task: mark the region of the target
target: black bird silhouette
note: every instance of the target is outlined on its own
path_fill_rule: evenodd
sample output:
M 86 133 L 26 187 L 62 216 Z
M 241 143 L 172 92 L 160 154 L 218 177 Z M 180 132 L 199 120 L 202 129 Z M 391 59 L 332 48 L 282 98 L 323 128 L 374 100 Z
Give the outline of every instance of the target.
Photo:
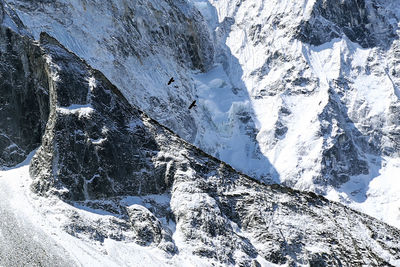
M 196 100 L 194 100 L 189 107 L 189 110 L 194 107 L 196 106 Z
M 169 85 L 175 81 L 173 77 L 170 77 L 172 78 L 168 81 L 168 85 Z

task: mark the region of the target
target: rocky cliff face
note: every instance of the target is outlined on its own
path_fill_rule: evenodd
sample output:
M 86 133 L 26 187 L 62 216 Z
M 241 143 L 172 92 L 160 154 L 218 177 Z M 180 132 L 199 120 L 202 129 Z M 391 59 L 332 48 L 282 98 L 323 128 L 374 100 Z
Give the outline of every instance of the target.
M 129 103 L 118 89 L 99 72 L 68 50 L 47 34 L 43 33 L 38 44 L 10 30 L 5 30 L 10 37 L 8 43 L 12 45 L 24 42 L 38 57 L 27 57 L 27 66 L 37 66 L 30 74 L 35 77 L 42 73 L 43 79 L 32 80 L 31 89 L 46 88 L 49 114 L 41 145 L 31 162 L 30 171 L 34 181 L 32 185 L 33 190 L 43 196 L 57 195 L 70 204 L 81 209 L 103 214 L 99 220 L 72 212 L 65 212 L 67 220 L 59 221 L 65 231 L 80 239 L 104 243 L 110 239 L 116 242 L 133 242 L 142 246 L 154 247 L 165 252 L 166 258 L 187 254 L 207 259 L 209 264 L 248 266 L 258 266 L 272 263 L 295 265 L 303 264 L 316 265 L 398 265 L 400 261 L 400 232 L 396 229 L 365 215 L 311 193 L 305 193 L 277 185 L 269 186 L 236 171 L 228 165 L 194 147 Z M 41 98 L 35 98 L 36 103 L 30 111 L 40 114 Z M 20 61 L 12 61 L 8 69 L 12 73 Z M 23 49 L 14 53 L 18 59 L 27 52 Z M 11 94 L 19 88 L 1 87 Z M 23 83 L 31 78 L 27 76 L 21 76 Z
M 10 6 L 28 27 L 31 35 L 38 39 L 41 31 L 48 32 L 69 49 L 105 74 L 121 91 L 131 104 L 138 106 L 152 117 L 175 132 L 184 139 L 195 144 L 211 154 L 234 165 L 239 169 L 249 174 L 254 174 L 264 180 L 270 180 L 274 170 L 267 158 L 262 154 L 255 138 L 257 133 L 256 124 L 247 92 L 242 84 L 240 67 L 223 40 L 227 38 L 232 20 L 227 20 L 220 26 L 216 21 L 216 15 L 214 11 L 208 17 L 211 21 L 205 20 L 194 4 L 187 1 L 130 1 L 120 0 L 106 4 L 102 1 L 62 1 L 53 2 L 9 1 Z M 198 107 L 190 111 L 186 109 L 193 100 L 197 100 Z M 175 80 L 174 84 L 166 85 L 172 76 Z M 233 74 L 227 77 L 228 70 Z M 214 26 L 208 27 L 208 22 Z
M 29 153 L 40 145 L 41 139 L 47 120 L 49 111 L 48 102 L 48 83 L 45 71 L 45 61 L 42 56 L 40 49 L 32 45 L 32 41 L 27 38 L 19 38 L 12 30 L 2 27 L 0 34 L 0 56 L 1 60 L 0 75 L 1 79 L 0 114 L 0 167 L 11 167 L 23 161 Z
M 114 83 L 120 87 L 130 102 L 149 111 L 158 119 L 163 121 L 168 126 L 177 130 L 181 136 L 190 141 L 194 141 L 197 133 L 197 126 L 191 114 L 182 111 L 182 107 L 186 108 L 186 104 L 193 99 L 195 94 L 193 84 L 185 73 L 195 70 L 207 71 L 213 64 L 214 47 L 210 39 L 210 34 L 199 12 L 185 1 L 131 1 L 119 0 L 114 2 L 94 1 L 33 1 L 8 2 L 14 8 L 20 17 L 33 23 L 29 29 L 30 33 L 38 38 L 41 31 L 46 31 L 59 40 L 69 49 L 85 59 L 95 67 L 108 73 Z M 177 82 L 167 87 L 167 82 L 173 76 Z M 42 14 L 50 15 L 45 19 Z
M 157 131 L 150 123 L 146 124 L 148 118 L 138 110 L 132 107 L 117 89 L 100 73 L 91 69 L 87 64 L 61 47 L 55 39 L 43 34 L 41 41 L 41 46 L 46 53 L 49 66 L 50 88 L 50 116 L 43 139 L 43 144 L 33 159 L 31 167 L 31 172 L 34 177 L 40 178 L 35 185 L 37 191 L 47 191 L 50 186 L 60 189 L 66 199 L 74 200 L 97 199 L 123 195 L 162 194 L 171 182 L 167 179 L 168 175 L 174 177 L 172 172 L 165 177 L 165 172 L 175 170 L 174 164 L 170 159 L 153 165 L 152 158 L 157 156 L 159 145 L 156 139 Z

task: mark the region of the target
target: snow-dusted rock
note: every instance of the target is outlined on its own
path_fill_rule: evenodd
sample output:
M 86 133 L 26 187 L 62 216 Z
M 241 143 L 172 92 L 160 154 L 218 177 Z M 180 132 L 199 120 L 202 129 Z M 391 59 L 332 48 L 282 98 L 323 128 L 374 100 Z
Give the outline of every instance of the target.
M 227 1 L 210 1 L 218 13 L 219 21 L 233 20 L 226 43 L 238 60 L 243 71 L 241 76 L 249 94 L 259 126 L 256 138 L 263 154 L 269 159 L 279 176 L 274 176 L 279 182 L 295 188 L 317 192 L 361 210 L 399 227 L 399 198 L 393 193 L 385 193 L 376 187 L 388 182 L 399 191 L 399 169 L 395 171 L 399 157 L 398 142 L 398 122 L 393 119 L 398 117 L 399 99 L 397 69 L 399 38 L 398 25 L 400 16 L 399 1 L 366 0 L 362 1 L 267 1 Z
M 31 43 L 33 47 L 41 51 L 39 59 L 31 57 L 32 63 L 45 62 L 45 70 L 33 70 L 47 75 L 50 113 L 41 146 L 31 161 L 30 172 L 34 179 L 32 189 L 41 195 L 51 198 L 57 195 L 74 207 L 95 214 L 91 216 L 83 215 L 71 208 L 62 210 L 60 215 L 68 219 L 58 221 L 65 231 L 85 242 L 103 243 L 110 239 L 119 242 L 131 242 L 165 251 L 166 258 L 177 257 L 182 254 L 193 255 L 224 265 L 253 266 L 270 263 L 280 264 L 341 265 L 355 264 L 380 265 L 399 265 L 400 233 L 396 229 L 365 215 L 311 193 L 305 193 L 277 185 L 266 185 L 241 173 L 183 140 L 129 103 L 117 88 L 99 72 L 60 45 L 56 40 L 43 32 L 39 44 Z M 10 32 L 17 40 L 26 38 Z
M 41 31 L 48 32 L 69 49 L 85 60 L 93 67 L 100 70 L 119 88 L 129 102 L 139 107 L 160 123 L 170 128 L 183 138 L 241 170 L 271 182 L 271 174 L 276 174 L 268 159 L 262 154 L 256 140 L 257 128 L 251 107 L 250 100 L 241 80 L 242 69 L 225 44 L 233 20 L 228 19 L 223 23 L 219 24 L 214 10 L 204 3 L 194 5 L 187 1 L 133 1 L 119 0 L 108 3 L 101 1 L 61 1 L 46 2 L 18 1 L 7 1 L 28 28 L 31 34 L 38 40 Z M 186 110 L 193 100 L 197 100 L 198 107 L 190 111 Z M 176 81 L 167 87 L 167 83 L 172 76 Z M 213 25 L 208 28 L 207 23 Z M 209 20 L 204 20 L 203 15 Z
M 186 140 L 242 171 L 263 181 L 283 184 L 300 189 L 314 191 L 357 208 L 394 225 L 399 225 L 398 209 L 400 201 L 396 194 L 378 195 L 377 184 L 390 183 L 399 190 L 400 183 L 392 171 L 398 168 L 399 147 L 398 132 L 399 97 L 398 40 L 399 0 L 293 1 L 278 0 L 270 1 L 197 0 L 185 1 L 110 1 L 38 1 L 8 0 L 7 8 L 19 17 L 26 26 L 26 33 L 38 39 L 41 31 L 47 31 L 73 52 L 104 73 L 121 91 L 128 100 Z M 186 108 L 196 98 L 199 106 L 189 112 Z M 176 83 L 165 85 L 172 75 Z
M 41 144 L 31 162 L 32 189 L 44 198 L 58 196 L 67 203 L 62 210 L 52 210 L 52 206 L 40 207 L 57 214 L 52 222 L 62 227 L 63 231 L 85 243 L 99 244 L 101 257 L 112 251 L 106 244 L 111 240 L 122 247 L 134 243 L 161 253 L 165 264 L 184 256 L 205 258 L 209 264 L 255 266 L 272 264 L 305 265 L 400 265 L 400 233 L 396 228 L 313 193 L 306 193 L 278 185 L 266 185 L 258 180 L 279 182 L 298 188 L 318 192 L 364 210 L 395 225 L 398 221 L 398 137 L 398 114 L 397 63 L 398 41 L 396 35 L 398 16 L 395 0 L 384 6 L 378 1 L 345 1 L 329 4 L 325 1 L 273 1 L 269 3 L 248 1 L 110 1 L 16 1 L 1 2 L 2 25 L 0 32 L 2 77 L 7 77 L 1 87 L 4 93 L 0 123 L 5 148 L 18 150 L 2 153 L 2 166 L 14 166 L 24 158 L 30 150 Z M 189 140 L 259 179 L 252 179 L 185 141 L 141 111 L 137 105 Z M 67 46 L 68 50 L 54 38 L 43 32 L 37 43 L 28 36 L 39 38 L 40 30 L 47 30 Z M 200 98 L 195 112 L 186 110 L 192 98 Z M 116 86 L 89 64 L 102 69 Z M 165 84 L 172 75 L 178 82 L 169 87 Z M 326 28 L 315 27 L 322 21 Z M 9 118 L 15 119 L 15 124 L 9 124 Z M 0 258 L 0 264 L 11 262 Z M 11 100 L 22 105 L 9 105 Z M 350 14 L 354 19 L 341 18 Z M 18 230 L 12 240 L 18 240 Z M 389 24 L 386 31 L 378 31 Z M 164 120 L 166 112 L 171 116 Z

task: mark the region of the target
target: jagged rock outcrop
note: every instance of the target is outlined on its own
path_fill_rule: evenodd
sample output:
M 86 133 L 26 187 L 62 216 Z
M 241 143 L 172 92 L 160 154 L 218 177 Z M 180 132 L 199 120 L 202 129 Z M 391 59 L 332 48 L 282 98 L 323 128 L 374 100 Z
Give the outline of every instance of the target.
M 258 130 L 247 92 L 241 79 L 241 68 L 225 43 L 234 19 L 227 20 L 209 27 L 205 18 L 191 1 L 164 1 L 145 0 L 137 1 L 115 0 L 111 2 L 81 1 L 74 3 L 64 0 L 59 0 L 45 3 L 20 0 L 7 1 L 21 18 L 33 36 L 38 39 L 41 31 L 45 31 L 58 39 L 61 43 L 95 68 L 103 72 L 121 91 L 131 104 L 137 106 L 159 122 L 171 129 L 181 137 L 222 160 L 249 174 L 257 176 L 262 180 L 276 180 L 276 173 L 268 160 L 261 152 L 256 137 Z M 188 107 L 193 100 L 197 100 L 198 107 L 189 111 Z M 217 22 L 215 10 L 208 18 Z M 167 82 L 174 76 L 175 82 L 168 86 Z M 228 70 L 234 72 L 227 77 Z
M 16 10 L 22 19 L 26 19 L 37 25 L 28 29 L 38 39 L 41 31 L 46 31 L 59 40 L 68 48 L 89 62 L 92 66 L 103 71 L 120 89 L 130 102 L 146 110 L 154 117 L 176 131 L 187 140 L 194 141 L 198 130 L 192 114 L 184 111 L 183 107 L 196 96 L 191 78 L 185 73 L 193 71 L 205 71 L 212 67 L 215 52 L 210 33 L 198 11 L 184 0 L 172 1 L 137 0 L 133 1 L 119 0 L 111 2 L 91 1 L 79 1 L 75 3 L 63 0 L 59 1 L 8 1 L 9 5 Z M 170 86 L 166 85 L 171 76 L 175 77 L 176 82 Z M 28 19 L 29 15 L 33 15 L 33 19 Z M 50 16 L 45 19 L 42 14 Z M 42 28 L 45 24 L 49 25 Z
M 174 169 L 166 167 L 170 160 L 160 161 L 158 165 L 152 165 L 152 158 L 157 156 L 159 145 L 156 139 L 158 129 L 151 124 L 145 123 L 149 119 L 137 109 L 132 108 L 119 91 L 99 72 L 91 69 L 88 65 L 64 49 L 52 38 L 43 33 L 41 40 L 41 46 L 47 54 L 50 67 L 49 74 L 51 78 L 50 85 L 50 118 L 43 139 L 43 143 L 32 161 L 31 172 L 34 177 L 40 178 L 35 186 L 38 191 L 47 190 L 50 185 L 61 190 L 65 188 L 66 199 L 73 200 L 95 199 L 133 194 L 159 194 L 164 192 L 171 182 L 165 174 L 166 170 Z M 43 182 L 51 183 L 48 185 L 40 184 Z
M 145 246 L 156 246 L 174 255 L 177 251 L 191 253 L 221 264 L 231 264 L 243 266 L 260 265 L 260 261 L 282 264 L 339 265 L 353 264 L 382 266 L 399 264 L 400 236 L 399 231 L 383 223 L 311 193 L 304 193 L 278 185 L 268 186 L 242 174 L 184 141 L 127 102 L 120 92 L 99 72 L 93 69 L 46 34 L 41 34 L 40 46 L 31 44 L 42 51 L 40 61 L 46 59 L 45 70 L 37 71 L 47 73 L 50 102 L 50 114 L 41 146 L 32 160 L 30 169 L 34 180 L 33 189 L 43 195 L 56 194 L 75 206 L 88 209 L 103 210 L 116 216 L 111 220 L 85 221 L 75 214 L 70 214 L 70 219 L 64 227 L 67 232 L 80 238 L 95 239 L 98 243 L 107 238 L 118 240 L 132 241 Z M 169 208 L 150 201 L 145 205 L 131 204 L 129 196 L 152 194 L 164 194 L 169 201 Z M 173 236 L 166 220 L 177 223 Z M 34 64 L 37 59 L 32 58 Z
M 334 198 L 355 204 L 368 197 L 368 184 L 376 178 L 385 179 L 385 165 L 396 165 L 399 153 L 398 124 L 396 118 L 399 112 L 398 43 L 399 0 L 300 1 L 288 3 L 277 0 L 252 4 L 247 1 L 207 1 L 203 0 L 181 1 L 136 1 L 132 4 L 122 0 L 107 3 L 79 1 L 75 4 L 63 0 L 47 3 L 18 0 L 8 0 L 9 4 L 19 14 L 34 36 L 38 36 L 40 30 L 49 31 L 71 50 L 100 70 L 120 89 L 129 101 L 188 141 L 246 173 L 263 181 L 279 183 L 300 189 L 327 194 L 333 190 Z M 187 106 L 196 98 L 199 107 L 194 111 L 187 112 Z M 177 82 L 172 86 L 165 86 L 172 75 Z M 98 25 L 103 25 L 101 32 L 96 30 Z M 211 70 L 199 75 L 199 71 Z M 380 92 L 376 98 L 373 92 Z

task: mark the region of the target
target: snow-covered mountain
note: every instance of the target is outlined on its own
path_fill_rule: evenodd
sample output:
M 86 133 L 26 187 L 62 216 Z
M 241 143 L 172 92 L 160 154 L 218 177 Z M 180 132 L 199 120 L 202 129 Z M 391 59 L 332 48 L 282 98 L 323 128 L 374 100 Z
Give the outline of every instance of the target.
M 113 1 L 32 1 L 8 0 L 7 10 L 14 16 L 18 15 L 27 33 L 38 39 L 41 31 L 48 32 L 73 52 L 104 73 L 122 92 L 128 100 L 177 133 L 181 137 L 240 170 L 263 181 L 280 183 L 303 190 L 313 191 L 356 208 L 396 226 L 400 226 L 399 165 L 399 94 L 398 46 L 399 1 L 366 0 L 326 1 L 236 1 L 230 0 L 154 1 L 150 0 L 132 1 L 117 0 Z M 187 107 L 193 100 L 197 100 L 197 108 L 189 111 Z M 168 86 L 167 82 L 172 76 L 176 82 Z
M 32 265 L 60 265 L 141 266 L 145 265 L 202 266 L 222 265 L 249 266 L 292 265 L 341 265 L 362 264 L 379 266 L 400 264 L 400 230 L 312 193 L 305 193 L 278 185 L 267 185 L 236 171 L 228 165 L 188 143 L 129 103 L 120 91 L 100 72 L 91 68 L 88 64 L 66 49 L 54 38 L 45 33 L 41 34 L 39 43 L 20 35 L 5 27 L 0 27 L 2 54 L 7 60 L 1 64 L 5 84 L 14 86 L 2 88 L 13 93 L 6 97 L 2 106 L 15 110 L 9 116 L 19 115 L 27 105 L 31 105 L 30 114 L 48 119 L 44 131 L 41 124 L 32 125 L 32 131 L 43 133 L 40 147 L 29 155 L 24 163 L 1 172 L 0 190 L 5 191 L 0 209 L 5 218 L 0 227 L 4 242 L 0 242 L 0 264 L 9 266 Z M 33 146 L 37 141 L 13 138 L 25 127 L 16 127 L 7 133 L 16 147 L 26 143 Z M 23 99 L 32 99 L 40 105 L 25 103 Z M 42 109 L 42 101 L 47 101 L 49 110 Z M 8 105 L 13 101 L 21 101 L 21 105 Z M 12 225 L 18 226 L 12 231 Z
M 117 255 L 142 255 L 149 264 L 194 265 L 228 264 L 245 266 L 278 264 L 367 265 L 399 265 L 399 231 L 390 226 L 312 193 L 302 193 L 286 186 L 318 193 L 367 213 L 400 228 L 399 99 L 398 41 L 399 1 L 359 0 L 331 1 L 186 1 L 119 0 L 107 1 L 32 1 L 8 0 L 0 2 L 1 39 L 0 158 L 4 180 L 0 185 L 6 203 L 0 206 L 7 219 L 1 226 L 0 236 L 10 232 L 10 225 L 25 217 L 17 231 L 1 244 L 0 264 L 17 265 L 31 254 L 33 264 L 51 264 L 61 257 L 72 264 L 134 265 L 135 257 L 121 263 Z M 11 204 L 10 199 L 14 191 L 30 204 L 31 212 L 22 204 Z M 32 225 L 43 220 L 49 221 L 27 234 Z M 6 254 L 20 248 L 25 252 L 21 260 L 16 253 Z M 238 173 L 222 161 L 257 179 Z M 27 166 L 29 162 L 33 184 L 28 179 Z M 193 100 L 197 100 L 197 108 L 187 109 Z M 37 241 L 36 236 L 49 240 L 46 244 Z M 284 186 L 268 186 L 263 183 L 280 183 Z M 40 251 L 49 251 L 50 261 Z M 8 207 L 17 207 L 23 211 L 15 211 Z M 172 76 L 176 82 L 167 84 Z M 65 241 L 59 243 L 52 235 Z

